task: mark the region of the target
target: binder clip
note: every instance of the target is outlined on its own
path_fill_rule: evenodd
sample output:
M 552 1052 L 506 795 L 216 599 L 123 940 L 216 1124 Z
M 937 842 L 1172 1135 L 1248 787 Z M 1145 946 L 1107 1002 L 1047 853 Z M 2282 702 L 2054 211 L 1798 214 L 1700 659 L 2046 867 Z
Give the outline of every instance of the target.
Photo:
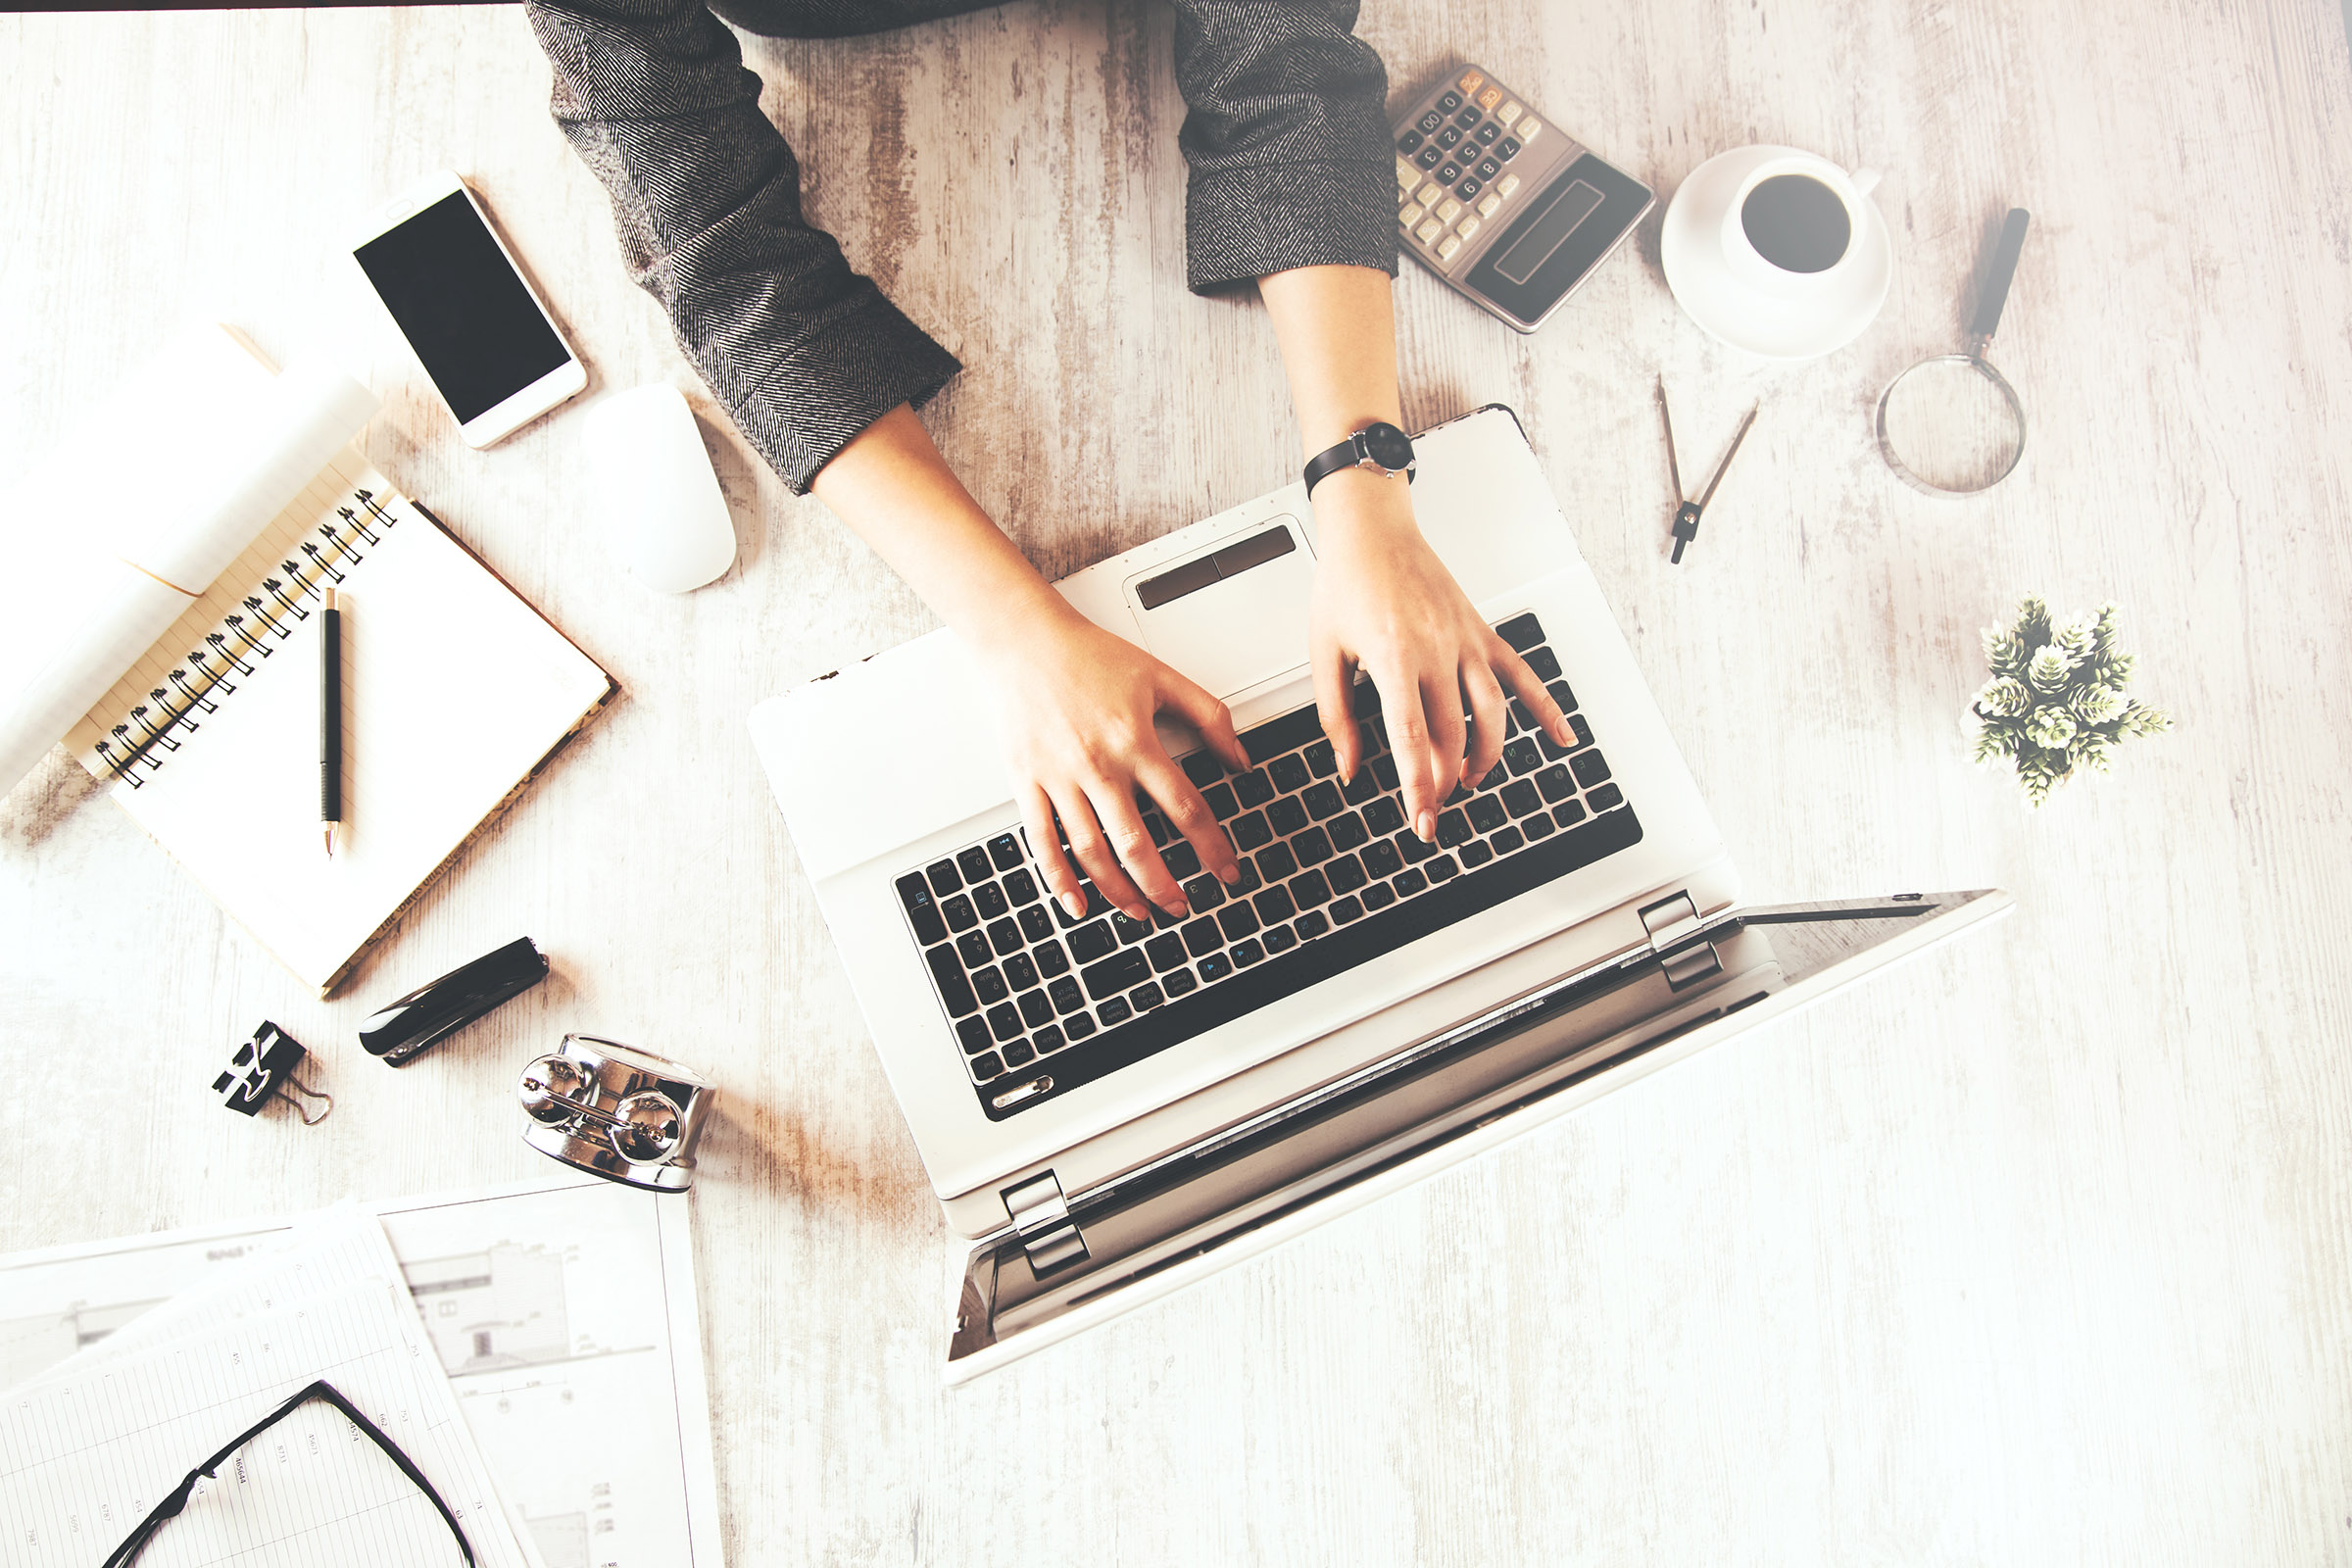
M 272 1022 L 265 1020 L 236 1052 L 228 1066 L 211 1086 L 227 1108 L 252 1118 L 273 1095 L 284 1095 L 293 1104 L 305 1125 L 315 1125 L 332 1111 L 332 1097 L 305 1086 L 294 1074 L 307 1057 L 307 1050 Z

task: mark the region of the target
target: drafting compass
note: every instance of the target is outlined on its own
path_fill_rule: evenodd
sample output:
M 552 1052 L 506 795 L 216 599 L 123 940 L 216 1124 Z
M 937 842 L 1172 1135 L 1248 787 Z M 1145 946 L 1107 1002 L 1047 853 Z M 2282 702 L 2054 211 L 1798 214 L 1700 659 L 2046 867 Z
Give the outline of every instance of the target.
M 1673 548 L 1669 564 L 1679 564 L 1686 548 L 1695 537 L 1702 513 L 1711 500 L 1760 409 L 1760 401 L 1744 417 L 1731 444 L 1699 498 L 1694 501 L 1685 499 L 1676 454 L 1672 422 L 1662 376 L 1657 381 L 1658 401 L 1664 424 L 1671 484 L 1678 505 L 1672 519 Z

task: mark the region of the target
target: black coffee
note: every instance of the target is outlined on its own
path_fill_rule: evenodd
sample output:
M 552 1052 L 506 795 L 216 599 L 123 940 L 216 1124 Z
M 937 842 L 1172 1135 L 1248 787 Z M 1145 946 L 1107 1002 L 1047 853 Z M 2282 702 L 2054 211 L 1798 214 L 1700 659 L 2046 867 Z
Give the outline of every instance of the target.
M 1851 221 L 1841 197 L 1824 182 L 1802 174 L 1782 174 L 1765 179 L 1752 189 L 1741 206 L 1741 221 L 1745 234 L 1758 253 L 1775 266 L 1793 272 L 1812 273 L 1829 270 L 1844 256 L 1851 237 Z

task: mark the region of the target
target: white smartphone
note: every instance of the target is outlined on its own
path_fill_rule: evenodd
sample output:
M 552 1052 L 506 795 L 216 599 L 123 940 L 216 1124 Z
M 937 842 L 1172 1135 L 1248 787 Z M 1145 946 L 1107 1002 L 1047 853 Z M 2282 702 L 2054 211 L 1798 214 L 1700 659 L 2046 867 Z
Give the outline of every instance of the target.
M 585 389 L 585 369 L 495 231 L 482 205 L 459 175 L 444 172 L 378 212 L 352 254 L 421 364 L 470 447 L 486 448 Z

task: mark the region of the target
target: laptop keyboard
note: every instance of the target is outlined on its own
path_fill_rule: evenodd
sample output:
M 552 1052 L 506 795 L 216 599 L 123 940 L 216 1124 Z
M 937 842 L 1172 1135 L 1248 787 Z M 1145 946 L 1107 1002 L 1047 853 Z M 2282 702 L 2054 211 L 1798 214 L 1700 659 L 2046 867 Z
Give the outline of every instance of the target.
M 1344 784 L 1312 704 L 1240 735 L 1256 767 L 1237 776 L 1206 750 L 1180 760 L 1233 842 L 1243 876 L 1231 889 L 1200 865 L 1197 852 L 1147 803 L 1143 820 L 1190 903 L 1191 914 L 1137 922 L 1114 910 L 1087 881 L 1088 913 L 1076 920 L 1050 895 L 1021 831 L 1007 831 L 897 878 L 895 887 L 939 999 L 962 1045 L 968 1075 L 985 1113 L 1000 1121 L 1636 844 L 1642 835 L 1533 613 L 1495 628 L 1543 678 L 1574 729 L 1574 745 L 1558 746 L 1514 700 L 1502 759 L 1484 779 L 1458 787 L 1440 813 L 1436 845 L 1411 833 L 1372 684 L 1354 688 L 1365 758 L 1352 784 Z

